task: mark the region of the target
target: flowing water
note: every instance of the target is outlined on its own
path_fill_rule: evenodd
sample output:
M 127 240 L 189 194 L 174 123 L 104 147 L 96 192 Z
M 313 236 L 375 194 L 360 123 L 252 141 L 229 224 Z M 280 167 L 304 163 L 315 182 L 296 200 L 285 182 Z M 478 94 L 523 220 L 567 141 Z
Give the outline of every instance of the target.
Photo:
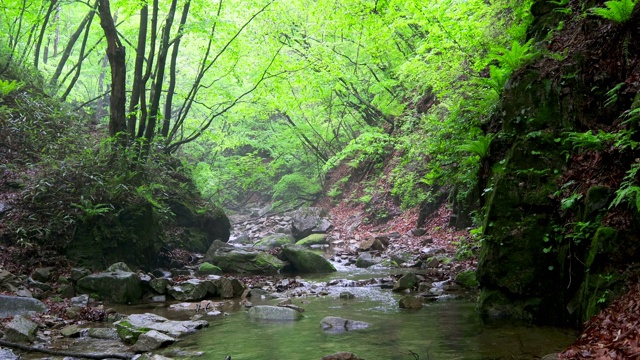
M 224 359 L 227 354 L 234 360 L 288 360 L 319 359 L 326 355 L 342 351 L 351 352 L 366 360 L 392 359 L 537 359 L 546 354 L 559 351 L 575 340 L 576 335 L 573 331 L 546 327 L 522 326 L 510 324 L 484 325 L 475 310 L 475 303 L 469 300 L 452 300 L 429 303 L 421 310 L 404 310 L 398 308 L 399 295 L 378 287 L 329 287 L 329 296 L 317 297 L 294 298 L 293 303 L 305 309 L 304 319 L 293 322 L 252 320 L 239 305 L 230 305 L 226 310 L 230 315 L 210 319 L 210 327 L 186 338 L 176 346 L 189 351 L 202 351 L 205 359 Z M 368 329 L 341 333 L 327 333 L 320 328 L 320 321 L 326 316 L 337 316 L 354 320 L 369 322 L 372 326 Z M 371 270 L 332 274 L 332 278 L 348 278 L 354 280 L 373 276 Z M 355 295 L 354 299 L 347 300 L 337 297 L 341 291 L 348 291 Z M 312 283 L 330 281 L 330 277 L 305 279 Z M 262 302 L 252 299 L 253 305 L 274 303 L 266 301 Z

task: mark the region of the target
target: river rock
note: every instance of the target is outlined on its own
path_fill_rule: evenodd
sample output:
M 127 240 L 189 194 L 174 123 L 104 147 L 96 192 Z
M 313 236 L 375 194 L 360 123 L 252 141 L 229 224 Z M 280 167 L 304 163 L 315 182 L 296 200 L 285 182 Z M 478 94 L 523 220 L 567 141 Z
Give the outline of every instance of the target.
M 329 316 L 322 319 L 320 324 L 323 330 L 330 332 L 337 332 L 352 331 L 364 329 L 370 327 L 370 324 L 366 322 L 351 320 L 333 316 Z
M 284 267 L 285 263 L 272 255 L 267 253 L 256 251 L 249 251 L 232 247 L 228 248 L 220 248 L 209 258 L 205 255 L 205 260 L 221 268 L 225 273 L 256 274 L 271 274 L 278 273 Z
M 159 294 L 165 294 L 171 284 L 170 280 L 166 278 L 157 278 L 149 280 L 149 285 L 153 290 Z
M 273 320 L 297 320 L 302 318 L 302 314 L 299 312 L 293 309 L 285 307 L 266 305 L 258 305 L 260 306 L 255 306 L 249 309 L 248 313 L 250 318 L 256 319 Z
M 198 301 L 203 299 L 208 295 L 214 296 L 216 294 L 217 290 L 216 286 L 212 280 L 190 279 L 189 280 L 182 282 L 176 284 L 168 287 L 168 294 L 178 301 Z
M 94 274 L 81 278 L 77 283 L 79 293 L 87 293 L 92 295 L 96 294 L 100 300 L 107 300 L 116 303 L 125 303 L 136 302 L 140 300 L 142 296 L 142 284 L 137 274 L 130 272 L 116 271 L 114 272 L 106 272 Z
M 327 234 L 312 234 L 295 243 L 297 244 L 295 245 L 304 246 L 319 245 L 328 244 L 328 239 L 329 239 Z
M 309 207 L 307 208 L 303 208 L 296 211 L 292 214 L 292 234 L 295 239 L 299 240 L 304 238 L 313 233 L 326 233 L 333 225 L 326 219 L 327 213 L 325 209 L 314 207 Z
M 118 262 L 109 266 L 105 271 L 106 272 L 113 272 L 117 271 L 128 272 L 132 272 L 132 271 L 126 263 L 122 262 Z
M 354 354 L 349 352 L 341 352 L 333 354 L 324 356 L 321 360 L 365 360 L 361 358 L 360 358 Z
M 11 292 L 16 292 L 20 283 L 19 279 L 14 275 L 8 271 L 4 270 L 0 270 L 0 289 L 5 289 Z M 2 311 L 2 307 L 0 307 L 0 314 Z
M 418 285 L 419 280 L 415 274 L 413 273 L 408 273 L 404 275 L 394 284 L 392 291 L 397 292 L 401 292 L 405 290 L 413 288 L 417 283 Z
M 262 250 L 269 250 L 281 247 L 287 244 L 291 244 L 295 243 L 295 239 L 291 235 L 283 234 L 275 234 L 273 235 L 269 235 L 263 238 L 257 242 L 254 246 L 255 247 Z
M 386 250 L 389 244 L 389 238 L 385 236 L 374 236 L 376 237 L 371 237 L 367 239 L 360 243 L 359 248 L 360 251 L 382 251 Z
M 108 328 L 89 328 L 88 331 L 88 336 L 92 338 L 106 340 L 117 340 L 119 337 L 116 329 L 110 327 Z
M 33 280 L 40 282 L 47 282 L 51 280 L 53 267 L 46 267 L 44 268 L 37 268 L 33 271 L 32 276 L 31 276 Z
M 84 268 L 72 268 L 71 271 L 71 275 L 70 277 L 72 282 L 76 282 L 82 278 L 91 274 L 91 270 Z
M 199 267 L 197 273 L 199 275 L 222 274 L 222 270 L 218 267 L 207 262 L 203 262 Z
M 3 340 L 10 342 L 31 342 L 35 339 L 35 335 L 37 328 L 37 324 L 29 319 L 22 315 L 14 317 L 10 322 L 5 325 L 4 331 L 4 335 Z
M 367 252 L 362 252 L 358 257 L 355 264 L 357 268 L 367 268 L 378 264 L 382 262 L 382 259 L 379 257 L 374 257 L 371 253 Z
M 312 251 L 305 248 L 293 245 L 294 246 L 286 246 L 282 248 L 282 254 L 292 265 L 297 272 L 304 273 L 316 273 L 335 272 L 336 268 L 324 257 Z
M 7 349 L 0 347 L 0 359 L 9 360 L 19 360 L 20 358 L 19 356 L 14 354 L 10 349 Z
M 14 296 L 0 295 L 0 318 L 3 318 L 13 316 L 24 315 L 32 313 L 40 313 L 44 312 L 48 309 L 45 304 L 38 300 L 33 298 L 21 297 Z
M 175 341 L 175 339 L 163 333 L 159 332 L 155 330 L 151 330 L 147 332 L 142 334 L 141 334 L 136 342 L 133 347 L 133 351 L 137 353 L 150 351 L 173 344 Z
M 185 321 L 177 321 L 169 320 L 161 316 L 149 313 L 143 314 L 134 314 L 114 323 L 119 336 L 124 341 L 130 343 L 135 343 L 141 334 L 145 333 L 151 330 L 155 330 L 173 337 L 179 337 L 185 334 L 194 332 L 208 326 L 208 322 L 203 320 Z
M 399 303 L 399 307 L 405 309 L 421 309 L 423 306 L 423 301 L 421 298 L 407 295 L 400 299 Z

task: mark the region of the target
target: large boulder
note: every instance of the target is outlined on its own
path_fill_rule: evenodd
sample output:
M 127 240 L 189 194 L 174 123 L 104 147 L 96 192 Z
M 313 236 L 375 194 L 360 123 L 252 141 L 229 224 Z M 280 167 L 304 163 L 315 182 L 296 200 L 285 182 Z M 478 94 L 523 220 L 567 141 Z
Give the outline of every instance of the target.
M 323 330 L 330 332 L 339 332 L 352 331 L 364 329 L 370 327 L 370 324 L 366 322 L 351 320 L 333 316 L 329 316 L 322 319 L 320 324 Z
M 143 294 L 142 283 L 137 274 L 130 272 L 117 271 L 113 272 L 106 272 L 93 274 L 82 278 L 77 282 L 77 291 L 80 293 L 86 293 L 101 300 L 106 300 L 115 303 L 133 303 L 137 302 L 141 299 Z
M 335 272 L 336 268 L 324 257 L 308 249 L 298 246 L 292 245 L 294 246 L 286 246 L 282 248 L 282 254 L 292 265 L 297 272 L 304 273 L 316 273 Z
M 292 234 L 296 240 L 302 239 L 313 233 L 325 233 L 333 226 L 326 217 L 328 212 L 325 209 L 313 207 L 309 207 L 307 208 L 299 209 L 292 214 Z
M 204 260 L 218 266 L 224 273 L 255 274 L 272 274 L 277 273 L 284 267 L 285 263 L 274 256 L 267 253 L 256 251 L 250 251 L 229 247 L 224 247 L 216 250 L 214 254 L 207 253 Z
M 249 309 L 248 313 L 250 318 L 256 319 L 271 320 L 297 320 L 302 318 L 302 314 L 295 310 L 287 307 L 264 305 L 258 305 L 260 306 L 255 306 Z
M 20 297 L 14 296 L 0 295 L 0 318 L 4 318 L 12 316 L 24 315 L 32 313 L 40 313 L 44 312 L 48 309 L 45 304 L 38 300 L 33 298 Z

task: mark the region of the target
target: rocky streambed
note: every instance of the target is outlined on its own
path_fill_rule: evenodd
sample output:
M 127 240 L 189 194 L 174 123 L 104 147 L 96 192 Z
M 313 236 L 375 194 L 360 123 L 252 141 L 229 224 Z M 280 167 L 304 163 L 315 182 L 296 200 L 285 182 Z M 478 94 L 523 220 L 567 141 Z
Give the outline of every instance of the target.
M 333 228 L 324 210 L 311 208 L 287 214 L 235 217 L 233 234 L 228 244 L 216 240 L 205 254 L 190 254 L 187 261 L 176 269 L 157 269 L 151 272 L 132 271 L 123 263 L 114 264 L 104 272 L 92 273 L 84 269 L 72 269 L 69 274 L 56 276 L 55 269 L 35 269 L 31 276 L 14 276 L 6 271 L 0 272 L 0 287 L 12 294 L 0 297 L 0 316 L 5 317 L 0 358 L 27 358 L 34 359 L 69 356 L 95 358 L 158 359 L 196 357 L 207 353 L 209 345 L 193 342 L 199 332 L 207 333 L 209 324 L 221 325 L 231 318 L 283 323 L 315 321 L 313 328 L 330 334 L 358 331 L 380 331 L 380 323 L 351 317 L 350 311 L 319 310 L 315 304 L 338 302 L 340 308 L 344 305 L 358 307 L 369 304 L 395 317 L 398 311 L 418 311 L 431 303 L 454 300 L 474 298 L 476 284 L 473 272 L 453 260 L 453 256 L 444 249 L 433 246 L 428 235 L 418 229 L 407 234 L 389 233 L 363 238 L 343 236 Z M 349 359 L 349 354 L 330 355 L 337 349 L 327 349 L 327 359 Z M 407 237 L 420 245 L 410 249 L 406 244 Z M 36 348 L 48 350 L 48 355 L 39 354 Z M 238 327 L 252 326 L 244 323 Z

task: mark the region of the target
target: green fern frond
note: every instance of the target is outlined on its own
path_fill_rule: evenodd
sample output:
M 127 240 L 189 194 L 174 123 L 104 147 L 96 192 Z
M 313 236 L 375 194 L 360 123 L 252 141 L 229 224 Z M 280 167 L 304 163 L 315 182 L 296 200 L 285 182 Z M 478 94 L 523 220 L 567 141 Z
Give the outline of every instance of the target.
M 490 134 L 484 136 L 480 136 L 477 140 L 469 141 L 457 147 L 458 151 L 469 152 L 479 156 L 480 158 L 484 158 L 489 155 L 491 140 L 492 142 L 493 136 Z
M 633 11 L 638 1 L 639 0 L 613 0 L 605 2 L 606 8 L 591 8 L 590 11 L 595 14 L 603 18 L 619 23 L 624 23 L 628 21 L 631 17 Z

